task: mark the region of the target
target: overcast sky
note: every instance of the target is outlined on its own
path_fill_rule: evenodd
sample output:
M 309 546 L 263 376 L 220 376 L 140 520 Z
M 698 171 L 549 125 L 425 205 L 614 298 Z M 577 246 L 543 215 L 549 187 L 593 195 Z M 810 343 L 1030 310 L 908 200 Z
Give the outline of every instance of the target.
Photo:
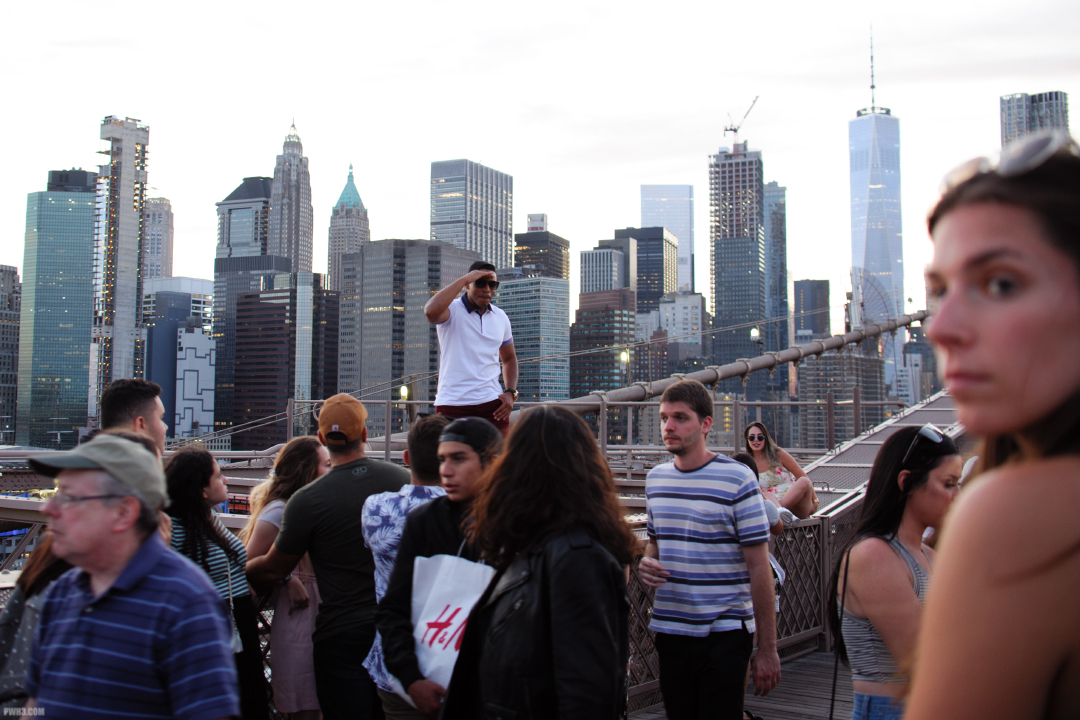
M 873 23 L 879 103 L 900 119 L 906 287 L 916 310 L 925 306 L 922 270 L 931 253 L 923 222 L 942 174 L 963 160 L 999 149 L 999 95 L 1064 90 L 1080 113 L 1080 3 L 1073 1 L 894 2 L 623 3 L 550 2 L 529 6 L 500 2 L 322 3 L 152 2 L 7 3 L 4 9 L 5 39 L 0 48 L 0 86 L 8 111 L 7 171 L 0 175 L 0 263 L 21 267 L 27 192 L 44 190 L 49 170 L 98 164 L 99 125 L 105 115 L 132 116 L 149 125 L 151 195 L 169 197 L 176 216 L 175 275 L 211 278 L 216 240 L 216 205 L 247 176 L 270 175 L 293 117 L 309 158 L 315 219 L 314 270 L 325 271 L 329 216 L 353 162 L 358 189 L 369 212 L 373 239 L 428 237 L 430 161 L 465 157 L 514 176 L 514 231 L 524 232 L 528 213 L 547 212 L 550 229 L 572 241 L 572 304 L 577 305 L 579 251 L 640 220 L 640 184 L 694 184 L 696 200 L 697 289 L 708 294 L 708 156 L 732 141 L 722 133 L 729 113 L 737 120 L 760 95 L 740 135 L 763 153 L 765 177 L 787 187 L 789 278 L 830 279 L 836 308 L 850 283 L 850 214 L 847 127 L 857 109 L 870 105 L 868 36 Z

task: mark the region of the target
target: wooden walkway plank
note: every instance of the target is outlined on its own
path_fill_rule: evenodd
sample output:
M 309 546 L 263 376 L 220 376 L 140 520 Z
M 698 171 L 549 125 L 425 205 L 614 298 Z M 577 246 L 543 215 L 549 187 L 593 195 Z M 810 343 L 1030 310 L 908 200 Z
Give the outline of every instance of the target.
M 752 681 L 746 697 L 745 708 L 766 720 L 824 720 L 828 719 L 833 672 L 834 656 L 830 653 L 811 653 L 781 665 L 781 683 L 767 697 L 754 697 Z M 838 671 L 836 701 L 834 713 L 835 720 L 846 720 L 851 717 L 853 705 L 850 671 L 841 663 Z M 667 720 L 662 707 L 631 714 L 632 720 Z

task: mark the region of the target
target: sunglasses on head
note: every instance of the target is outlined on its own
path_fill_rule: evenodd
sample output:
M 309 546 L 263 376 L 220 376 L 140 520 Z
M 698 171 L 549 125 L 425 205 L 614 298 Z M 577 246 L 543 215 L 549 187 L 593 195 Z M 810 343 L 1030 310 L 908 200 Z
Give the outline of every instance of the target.
M 1032 134 L 1007 146 L 996 156 L 974 158 L 962 164 L 946 175 L 942 182 L 940 190 L 943 194 L 979 175 L 993 173 L 1003 177 L 1016 177 L 1035 170 L 1053 157 L 1059 155 L 1080 156 L 1080 145 L 1066 132 L 1059 129 L 1052 129 Z
M 920 438 L 925 438 L 936 444 L 942 442 L 945 436 L 943 431 L 932 424 L 928 423 L 921 427 L 913 439 L 908 449 L 903 458 L 901 465 L 902 467 L 906 465 Z
M 749 441 L 765 441 L 765 436 L 760 434 L 752 434 L 747 436 Z
M 496 280 L 492 280 L 481 278 L 474 282 L 475 288 L 482 289 L 488 287 L 495 291 L 500 286 L 500 282 Z

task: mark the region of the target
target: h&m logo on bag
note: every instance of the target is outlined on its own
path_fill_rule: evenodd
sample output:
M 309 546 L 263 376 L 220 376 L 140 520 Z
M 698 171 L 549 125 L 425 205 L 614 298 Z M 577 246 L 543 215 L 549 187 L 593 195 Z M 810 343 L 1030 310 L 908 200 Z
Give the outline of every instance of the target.
M 433 647 L 437 642 L 443 650 L 449 649 L 450 643 L 454 642 L 453 651 L 459 651 L 461 646 L 463 634 L 468 618 L 467 614 L 463 615 L 459 623 L 454 628 L 454 620 L 461 613 L 462 607 L 455 608 L 450 613 L 451 605 L 448 604 L 435 620 L 426 623 L 427 627 L 421 640 L 428 643 L 428 647 Z M 428 633 L 431 633 L 431 639 L 428 641 Z

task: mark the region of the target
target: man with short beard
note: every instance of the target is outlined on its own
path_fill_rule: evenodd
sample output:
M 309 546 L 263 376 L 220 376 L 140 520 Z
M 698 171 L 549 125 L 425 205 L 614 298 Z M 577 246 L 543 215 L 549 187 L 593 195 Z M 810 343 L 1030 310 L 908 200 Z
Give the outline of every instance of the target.
M 665 448 L 676 458 L 649 471 L 646 483 L 649 546 L 637 569 L 643 582 L 656 590 L 650 627 L 656 634 L 655 644 L 659 657 L 661 690 L 669 720 L 692 720 L 707 716 L 723 720 L 743 720 L 744 679 L 756 631 L 759 651 L 754 662 L 755 694 L 768 694 L 780 680 L 780 666 L 777 652 L 773 579 L 768 556 L 769 527 L 763 499 L 754 473 L 742 463 L 707 450 L 706 438 L 713 421 L 713 398 L 703 384 L 688 379 L 669 386 L 661 398 L 660 415 Z

